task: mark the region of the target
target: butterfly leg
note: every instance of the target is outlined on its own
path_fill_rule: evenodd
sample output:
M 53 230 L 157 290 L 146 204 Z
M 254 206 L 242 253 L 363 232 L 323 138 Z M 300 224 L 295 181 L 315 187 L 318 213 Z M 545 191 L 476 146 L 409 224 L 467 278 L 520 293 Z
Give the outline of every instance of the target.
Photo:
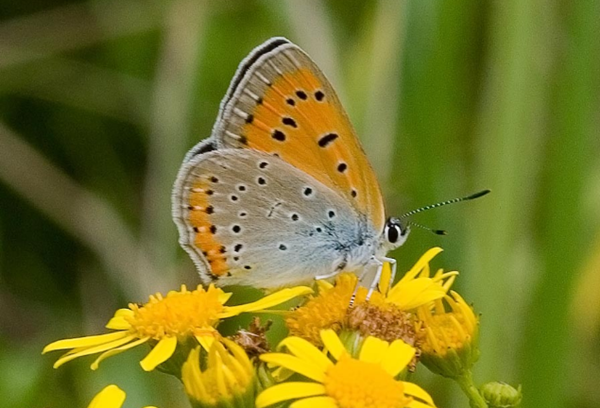
M 372 281 L 367 294 L 366 298 L 367 302 L 370 298 L 372 294 L 377 287 L 381 278 L 384 263 L 380 260 L 375 258 L 373 258 L 377 266 L 377 270 L 373 280 Z
M 340 271 L 339 270 L 335 270 L 337 271 L 331 273 L 322 275 L 318 275 L 313 278 L 316 280 L 321 280 L 328 279 L 332 277 L 334 277 L 339 274 Z
M 388 291 L 392 286 L 394 282 L 397 271 L 397 262 L 395 259 L 387 257 L 382 257 L 381 260 L 382 262 L 386 262 L 390 263 L 391 267 L 391 271 L 390 280 L 388 286 Z
M 349 307 L 347 308 L 351 308 L 354 304 L 357 292 L 360 287 L 362 282 L 367 274 L 368 274 L 369 270 L 368 266 L 372 263 L 370 262 L 369 262 L 358 277 L 354 290 L 349 303 Z

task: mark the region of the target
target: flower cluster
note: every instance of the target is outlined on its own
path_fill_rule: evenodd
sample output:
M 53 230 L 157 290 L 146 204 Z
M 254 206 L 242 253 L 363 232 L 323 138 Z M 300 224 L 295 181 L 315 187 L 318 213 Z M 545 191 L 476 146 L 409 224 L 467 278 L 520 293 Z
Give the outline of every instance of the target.
M 468 395 L 473 407 L 487 407 L 493 396 L 484 398 L 472 382 L 471 369 L 478 357 L 478 318 L 459 294 L 449 290 L 459 273 L 439 270 L 432 274 L 429 263 L 442 249 L 432 247 L 395 285 L 390 285 L 391 273 L 389 265 L 385 264 L 378 287 L 369 289 L 361 286 L 355 274 L 339 274 L 333 283 L 318 281 L 316 292 L 305 286 L 284 289 L 270 294 L 255 302 L 232 306 L 226 304 L 232 295 L 211 285 L 190 291 L 184 286 L 163 296 L 156 293 L 144 305 L 130 304 L 128 308 L 118 310 L 106 326 L 110 333 L 57 341 L 48 345 L 43 351 L 67 350 L 56 362 L 55 368 L 75 358 L 97 354 L 90 367 L 95 370 L 104 359 L 145 343 L 151 348 L 140 363 L 142 370 L 149 371 L 159 369 L 180 379 L 193 408 L 233 407 L 238 408 L 252 407 L 261 408 L 287 406 L 294 408 L 419 408 L 436 407 L 428 392 L 410 380 L 410 375 L 421 363 L 435 373 L 455 380 L 474 395 Z M 219 323 L 243 313 L 264 312 L 293 299 L 299 304 L 294 309 L 281 311 L 289 334 L 272 350 L 264 337 L 269 325 L 261 326 L 258 318 L 246 329 L 227 339 L 219 330 Z M 109 385 L 96 396 L 88 407 L 119 408 L 125 399 L 125 393 L 115 385 Z

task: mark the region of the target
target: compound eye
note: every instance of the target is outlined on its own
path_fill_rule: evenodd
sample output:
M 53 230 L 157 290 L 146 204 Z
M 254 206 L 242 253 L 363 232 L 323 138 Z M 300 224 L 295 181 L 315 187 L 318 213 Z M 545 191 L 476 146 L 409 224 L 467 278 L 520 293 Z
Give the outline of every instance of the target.
M 400 235 L 400 227 L 395 224 L 391 224 L 393 225 L 389 225 L 387 232 L 387 238 L 390 243 L 396 243 Z

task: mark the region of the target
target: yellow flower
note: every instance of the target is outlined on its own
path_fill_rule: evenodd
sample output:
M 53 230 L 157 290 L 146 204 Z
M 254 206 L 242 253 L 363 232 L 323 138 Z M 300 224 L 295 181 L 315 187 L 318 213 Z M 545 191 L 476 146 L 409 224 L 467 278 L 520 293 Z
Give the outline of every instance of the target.
M 119 388 L 115 385 L 109 385 L 96 395 L 93 399 L 88 406 L 88 408 L 120 408 L 123 404 L 125 400 L 126 396 L 125 392 Z M 156 407 L 148 406 L 144 408 L 154 408 Z
M 185 342 L 190 339 L 195 339 L 208 351 L 215 338 L 220 337 L 215 327 L 224 319 L 245 312 L 257 311 L 278 305 L 295 297 L 313 292 L 310 288 L 302 286 L 280 290 L 255 302 L 236 306 L 224 306 L 231 295 L 211 285 L 206 290 L 200 286 L 195 290 L 189 292 L 183 284 L 180 291 L 171 291 L 164 298 L 160 293 L 150 297 L 149 302 L 141 306 L 130 304 L 128 309 L 119 309 L 105 327 L 116 331 L 100 335 L 61 340 L 52 343 L 44 348 L 43 353 L 56 350 L 72 349 L 56 361 L 54 368 L 81 356 L 102 353 L 91 365 L 92 370 L 97 369 L 100 362 L 106 358 L 147 342 L 153 344 L 152 350 L 140 363 L 144 370 L 150 371 L 171 357 L 176 350 L 178 342 Z
M 267 353 L 260 356 L 264 362 L 290 370 L 313 381 L 285 382 L 266 389 L 256 398 L 256 408 L 262 408 L 288 400 L 296 400 L 289 408 L 401 408 L 406 407 L 417 408 L 436 407 L 428 393 L 413 383 L 395 380 L 396 376 L 401 373 L 414 356 L 416 350 L 399 339 L 391 343 L 369 336 L 362 345 L 358 358 L 353 359 L 334 330 L 323 330 L 321 334 L 322 342 L 333 360 L 329 358 L 309 342 L 298 337 L 289 337 L 283 340 L 279 347 L 286 347 L 289 353 Z
M 214 341 L 209 351 L 206 364 L 201 364 L 201 348 L 198 347 L 191 351 L 187 360 L 182 366 L 182 379 L 185 390 L 194 407 L 203 408 L 222 406 L 233 408 L 240 408 L 252 406 L 255 392 L 254 381 L 254 368 L 248 356 L 240 346 L 228 339 L 222 339 L 223 344 Z
M 387 292 L 385 281 L 389 282 L 390 271 L 389 264 L 385 264 L 380 286 L 384 290 L 373 292 L 368 302 L 366 302 L 368 288 L 359 287 L 352 308 L 349 308 L 351 298 L 356 288 L 358 278 L 354 274 L 346 273 L 338 275 L 334 286 L 324 281 L 319 282 L 319 294 L 311 299 L 306 304 L 290 313 L 286 319 L 286 323 L 291 335 L 302 337 L 320 346 L 320 330 L 330 328 L 338 332 L 345 328 L 359 331 L 366 335 L 370 334 L 389 340 L 401 338 L 407 341 L 411 337 L 415 337 L 413 325 L 407 312 L 444 296 L 449 289 L 458 273 L 440 270 L 431 278 L 430 273 L 429 262 L 443 250 L 437 247 L 428 250 L 406 274 Z M 379 328 L 378 332 L 372 328 Z
M 423 329 L 425 333 L 425 338 L 421 346 L 422 351 L 421 360 L 432 372 L 451 378 L 457 378 L 465 374 L 479 358 L 478 339 L 478 319 L 471 308 L 458 293 L 452 291 L 450 296 L 446 296 L 442 299 L 438 299 L 432 304 L 421 306 L 417 312 L 418 319 L 417 323 L 418 329 Z M 444 302 L 449 306 L 450 310 L 446 310 Z

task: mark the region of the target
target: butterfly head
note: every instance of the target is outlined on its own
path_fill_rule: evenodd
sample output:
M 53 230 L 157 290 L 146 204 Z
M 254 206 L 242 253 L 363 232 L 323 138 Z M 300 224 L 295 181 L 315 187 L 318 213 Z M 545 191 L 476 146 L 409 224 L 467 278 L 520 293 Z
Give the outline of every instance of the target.
M 390 251 L 404 244 L 407 238 L 410 231 L 409 225 L 398 218 L 389 217 L 386 222 L 381 240 L 381 245 L 387 250 L 385 251 Z

